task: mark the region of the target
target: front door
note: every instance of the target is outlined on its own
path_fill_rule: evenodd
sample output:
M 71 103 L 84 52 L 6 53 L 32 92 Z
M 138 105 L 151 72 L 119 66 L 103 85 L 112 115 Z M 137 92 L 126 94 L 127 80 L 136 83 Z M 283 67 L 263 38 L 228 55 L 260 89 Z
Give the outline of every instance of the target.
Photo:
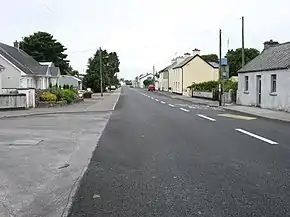
M 261 75 L 257 75 L 256 79 L 257 85 L 257 106 L 260 107 L 261 103 Z

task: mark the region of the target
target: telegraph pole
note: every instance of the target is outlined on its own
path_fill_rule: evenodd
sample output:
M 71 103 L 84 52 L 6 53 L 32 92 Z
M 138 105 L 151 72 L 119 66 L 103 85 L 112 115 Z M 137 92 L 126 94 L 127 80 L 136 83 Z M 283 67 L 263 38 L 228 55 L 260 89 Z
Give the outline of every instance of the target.
M 101 93 L 101 97 L 103 97 L 103 80 L 102 76 L 103 78 L 102 73 L 102 51 L 100 46 L 99 50 L 100 54 L 99 53 L 100 59 L 100 64 L 99 62 L 100 66 L 100 83 Z
M 243 68 L 245 64 L 245 60 L 244 45 L 244 16 L 242 16 L 242 66 Z
M 222 59 L 222 32 L 220 28 L 219 33 L 219 106 L 222 106 L 222 61 L 221 63 Z

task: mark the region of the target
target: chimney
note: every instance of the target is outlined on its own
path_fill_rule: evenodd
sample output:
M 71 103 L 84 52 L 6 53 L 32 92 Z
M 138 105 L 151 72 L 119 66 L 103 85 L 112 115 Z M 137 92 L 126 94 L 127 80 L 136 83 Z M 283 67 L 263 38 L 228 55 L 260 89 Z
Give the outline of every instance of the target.
M 176 59 L 177 63 L 180 63 L 183 59 L 184 61 L 184 57 L 182 56 L 178 56 Z
M 196 48 L 192 51 L 192 54 L 193 56 L 198 55 L 200 55 L 200 50 Z
M 186 58 L 192 55 L 189 54 L 191 53 L 186 52 L 188 53 L 184 53 L 184 57 Z
M 264 42 L 264 50 L 279 44 L 278 41 L 273 41 L 271 38 L 271 40 Z
M 13 43 L 15 48 L 19 49 L 19 42 L 17 40 Z

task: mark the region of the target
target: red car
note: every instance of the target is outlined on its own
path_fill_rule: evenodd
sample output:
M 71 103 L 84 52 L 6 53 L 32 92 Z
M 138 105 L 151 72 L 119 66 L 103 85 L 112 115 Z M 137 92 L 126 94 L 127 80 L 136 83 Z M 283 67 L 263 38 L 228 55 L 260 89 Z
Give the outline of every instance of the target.
M 148 91 L 155 91 L 155 86 L 153 85 L 149 85 L 148 87 Z

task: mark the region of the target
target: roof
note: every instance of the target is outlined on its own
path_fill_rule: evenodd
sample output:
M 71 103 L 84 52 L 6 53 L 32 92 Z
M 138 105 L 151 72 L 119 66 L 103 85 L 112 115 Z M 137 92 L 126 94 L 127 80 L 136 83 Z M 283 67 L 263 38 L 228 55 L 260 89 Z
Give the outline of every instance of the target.
M 50 66 L 50 67 L 54 66 L 53 62 L 39 62 L 39 64 L 44 65 Z
M 158 72 L 161 73 L 162 73 L 171 69 L 178 63 L 176 62 L 171 63 L 169 66 L 168 66 L 160 71 Z
M 215 62 L 209 62 L 204 60 L 200 55 L 196 54 L 197 55 L 187 57 L 174 67 L 172 68 L 174 69 L 181 68 L 191 61 L 195 58 L 198 57 L 208 64 L 212 67 L 215 68 L 219 68 L 219 64 Z
M 77 81 L 80 81 L 81 83 L 82 80 L 74 76 L 68 75 L 61 75 L 60 79 L 61 78 L 71 78 Z
M 249 72 L 267 71 L 272 70 L 286 69 L 290 67 L 290 42 L 286 42 L 288 43 L 279 44 L 268 48 L 262 51 L 262 53 L 255 58 L 244 66 L 243 68 L 238 71 L 238 73 Z
M 154 75 L 147 73 L 149 74 L 143 74 L 139 76 L 139 79 L 141 79 L 151 75 L 153 76 Z
M 39 75 L 45 75 L 47 71 L 47 66 L 43 66 L 37 62 L 37 61 L 22 50 L 2 43 L 0 43 L 0 54 L 8 60 L 14 65 L 25 73 L 29 75 L 34 75 L 32 74 Z
M 49 68 L 51 76 L 57 77 L 60 73 L 60 71 L 59 67 L 51 67 Z

